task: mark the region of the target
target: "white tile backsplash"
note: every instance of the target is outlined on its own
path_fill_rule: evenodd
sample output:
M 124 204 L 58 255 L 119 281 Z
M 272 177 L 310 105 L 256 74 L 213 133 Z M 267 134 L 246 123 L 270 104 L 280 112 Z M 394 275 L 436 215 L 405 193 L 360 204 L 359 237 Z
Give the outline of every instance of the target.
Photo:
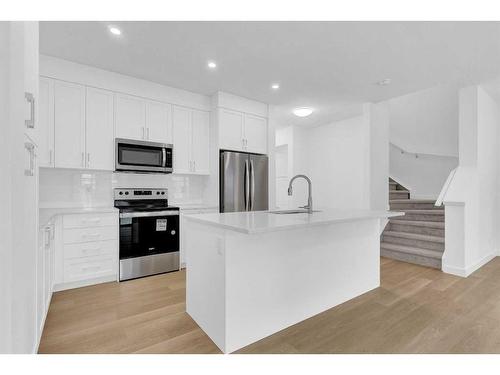
M 65 169 L 53 169 L 41 168 L 40 173 L 40 207 L 100 207 L 113 205 L 113 188 L 169 188 L 169 204 L 180 204 L 203 203 L 204 192 L 208 177 L 204 176 L 136 174 L 130 173 L 118 173 L 99 171 L 88 171 Z

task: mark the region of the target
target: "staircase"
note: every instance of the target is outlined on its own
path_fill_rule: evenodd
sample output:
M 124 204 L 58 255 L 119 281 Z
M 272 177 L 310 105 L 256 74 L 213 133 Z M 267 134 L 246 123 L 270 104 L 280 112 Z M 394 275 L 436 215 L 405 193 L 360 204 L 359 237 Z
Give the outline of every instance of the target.
M 391 211 L 400 211 L 405 212 L 405 216 L 391 218 L 381 237 L 381 256 L 430 267 L 441 269 L 441 261 L 445 246 L 444 229 L 444 208 L 434 206 L 435 200 L 426 200 L 410 199 L 410 193 L 406 188 L 389 178 L 389 201 Z

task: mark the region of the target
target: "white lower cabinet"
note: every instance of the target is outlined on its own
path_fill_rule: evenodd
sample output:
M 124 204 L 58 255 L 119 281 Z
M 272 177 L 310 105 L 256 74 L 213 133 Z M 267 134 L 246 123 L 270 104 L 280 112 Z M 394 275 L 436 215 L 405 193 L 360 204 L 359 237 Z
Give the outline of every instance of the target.
M 118 213 L 85 214 L 71 214 L 61 216 L 58 222 L 56 238 L 57 243 L 56 250 L 56 289 L 60 290 L 118 280 Z
M 37 262 L 37 326 L 38 342 L 42 335 L 44 325 L 52 296 L 54 283 L 55 252 L 54 235 L 54 225 L 50 223 L 40 229 L 39 234 L 39 242 Z

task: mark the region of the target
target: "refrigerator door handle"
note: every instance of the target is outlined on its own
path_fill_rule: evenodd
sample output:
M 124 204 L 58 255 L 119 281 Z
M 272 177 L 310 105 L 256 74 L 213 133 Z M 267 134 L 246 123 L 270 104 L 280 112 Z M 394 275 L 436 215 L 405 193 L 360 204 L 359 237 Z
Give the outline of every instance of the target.
M 250 182 L 251 186 L 250 191 L 250 195 L 249 210 L 252 211 L 253 211 L 254 202 L 255 194 L 255 177 L 253 160 L 251 158 L 250 163 Z
M 249 198 L 250 190 L 250 182 L 249 169 L 248 160 L 245 160 L 245 165 L 244 182 L 244 186 L 245 206 L 245 210 L 249 212 L 250 196 Z

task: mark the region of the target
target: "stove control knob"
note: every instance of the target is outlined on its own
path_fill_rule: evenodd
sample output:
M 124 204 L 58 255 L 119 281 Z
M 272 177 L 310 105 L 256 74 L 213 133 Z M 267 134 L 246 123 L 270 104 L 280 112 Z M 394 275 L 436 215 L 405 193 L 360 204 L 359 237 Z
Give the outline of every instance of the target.
M 175 229 L 174 231 L 173 229 L 171 232 L 171 235 L 175 235 L 176 233 Z
M 125 191 L 125 195 L 128 195 L 129 194 L 128 190 L 126 193 Z
M 161 192 L 156 192 L 157 195 L 161 194 L 159 193 Z
M 122 193 L 120 190 L 119 195 L 123 195 L 123 191 Z
M 162 195 L 166 194 L 164 193 L 166 192 L 161 192 Z

